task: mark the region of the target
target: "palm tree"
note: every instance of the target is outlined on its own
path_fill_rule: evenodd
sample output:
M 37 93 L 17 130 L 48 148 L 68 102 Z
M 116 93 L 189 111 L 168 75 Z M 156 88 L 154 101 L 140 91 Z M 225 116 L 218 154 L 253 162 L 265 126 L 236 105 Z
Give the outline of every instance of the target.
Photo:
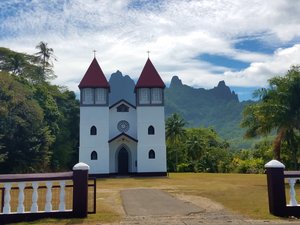
M 178 147 L 177 147 L 180 141 L 185 137 L 186 133 L 184 127 L 186 124 L 186 123 L 182 117 L 179 114 L 175 113 L 174 112 L 166 121 L 166 137 L 167 141 L 175 150 L 175 166 L 174 170 L 176 170 L 178 162 Z
M 53 58 L 55 61 L 57 60 L 54 54 L 54 50 L 53 49 L 48 47 L 48 43 L 41 41 L 36 47 L 39 51 L 36 53 L 35 54 L 39 59 L 42 65 L 42 70 L 44 78 L 46 76 L 46 72 L 49 72 L 49 68 L 51 70 L 50 73 L 54 72 L 51 69 L 53 65 L 52 60 Z
M 273 144 L 274 157 L 278 160 L 280 160 L 281 147 L 283 142 L 286 142 L 289 150 L 291 150 L 293 163 L 296 170 L 297 166 L 297 159 L 296 155 L 297 151 L 297 136 L 300 130 L 300 66 L 293 66 L 284 77 L 275 77 L 269 80 L 270 88 L 268 89 L 262 89 L 255 92 L 255 96 L 261 97 L 258 103 L 246 107 L 244 111 L 244 117 L 241 125 L 247 128 L 245 135 L 247 137 L 254 137 L 260 135 L 267 135 L 276 129 L 276 137 Z
M 188 138 L 188 139 L 186 143 L 187 147 L 187 152 L 189 159 L 192 164 L 194 168 L 194 172 L 197 172 L 198 170 L 197 166 L 197 162 L 200 160 L 203 155 L 205 147 L 205 145 L 204 140 L 200 137 L 194 134 Z

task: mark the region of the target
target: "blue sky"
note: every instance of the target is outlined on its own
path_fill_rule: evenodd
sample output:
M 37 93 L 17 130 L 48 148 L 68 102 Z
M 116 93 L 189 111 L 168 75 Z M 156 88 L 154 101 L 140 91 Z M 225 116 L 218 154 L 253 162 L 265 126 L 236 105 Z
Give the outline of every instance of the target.
M 1 0 L 0 5 L 0 46 L 31 54 L 36 52 L 35 46 L 41 41 L 47 42 L 49 46 L 53 48 L 58 61 L 54 62 L 55 72 L 58 77 L 53 83 L 66 86 L 74 91 L 78 91 L 77 86 L 93 58 L 93 50 L 97 49 L 97 58 L 105 74 L 109 79 L 111 73 L 119 70 L 135 79 L 139 76 L 147 57 L 147 51 L 151 50 L 150 57 L 165 82 L 168 84 L 174 75 L 179 76 L 183 83 L 195 87 L 213 88 L 222 79 L 239 95 L 241 101 L 251 98 L 253 89 L 266 87 L 268 79 L 276 75 L 284 75 L 291 65 L 300 64 L 300 1 L 290 0 L 256 0 L 246 1 L 226 0 L 222 1 L 214 0 L 147 0 L 36 0 Z

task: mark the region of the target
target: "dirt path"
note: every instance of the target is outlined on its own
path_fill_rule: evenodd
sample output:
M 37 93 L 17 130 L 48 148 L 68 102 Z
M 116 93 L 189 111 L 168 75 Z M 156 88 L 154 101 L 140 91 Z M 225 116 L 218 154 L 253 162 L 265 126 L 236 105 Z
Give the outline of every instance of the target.
M 203 197 L 180 195 L 173 196 L 170 194 L 161 190 L 153 189 L 126 189 L 114 193 L 114 198 L 118 195 L 122 197 L 116 202 L 111 198 L 111 204 L 122 216 L 121 222 L 112 225 L 194 225 L 199 224 L 204 225 L 208 224 L 217 225 L 222 225 L 227 224 L 234 225 L 249 224 L 260 225 L 283 224 L 300 224 L 297 220 L 275 220 L 277 221 L 252 220 L 230 212 L 225 209 L 222 205 Z

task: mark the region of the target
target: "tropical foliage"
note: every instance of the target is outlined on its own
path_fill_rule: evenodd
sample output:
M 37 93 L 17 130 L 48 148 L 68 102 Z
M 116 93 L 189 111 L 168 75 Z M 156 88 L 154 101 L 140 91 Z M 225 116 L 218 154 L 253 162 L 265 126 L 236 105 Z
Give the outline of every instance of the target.
M 229 172 L 233 170 L 231 168 L 232 154 L 229 149 L 229 144 L 224 140 L 211 128 L 189 128 L 183 127 L 186 123 L 179 114 L 172 114 L 166 121 L 167 152 L 167 162 L 169 171 L 190 172 Z
M 6 48 L 0 48 L 0 169 L 1 173 L 14 173 L 52 171 L 61 170 L 69 168 L 77 161 L 78 143 L 79 104 L 75 97 L 75 94 L 63 87 L 49 84 L 49 79 L 54 77 L 53 66 L 49 61 L 54 50 L 48 48 L 47 43 L 41 42 L 43 49 L 36 55 L 30 55 L 23 53 L 18 53 Z
M 243 127 L 247 128 L 245 135 L 247 137 L 255 137 L 261 135 L 275 134 L 275 138 L 273 144 L 274 157 L 279 160 L 281 160 L 281 152 L 282 148 L 288 149 L 289 154 L 292 161 L 294 169 L 298 169 L 298 159 L 300 139 L 300 66 L 293 66 L 284 77 L 277 76 L 269 80 L 270 87 L 261 89 L 255 92 L 256 96 L 260 97 L 260 102 L 250 105 L 245 108 L 244 115 L 242 122 Z

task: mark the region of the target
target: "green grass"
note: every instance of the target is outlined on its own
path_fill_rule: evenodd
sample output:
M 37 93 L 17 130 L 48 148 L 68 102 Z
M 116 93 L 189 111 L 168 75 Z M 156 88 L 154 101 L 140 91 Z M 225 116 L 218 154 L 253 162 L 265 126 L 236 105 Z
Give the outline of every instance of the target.
M 266 175 L 242 174 L 223 174 L 201 173 L 171 173 L 167 178 L 123 178 L 97 179 L 97 214 L 91 214 L 85 219 L 46 219 L 29 223 L 17 223 L 20 224 L 54 224 L 58 225 L 75 224 L 94 224 L 114 222 L 120 221 L 122 218 L 113 208 L 107 199 L 114 199 L 114 204 L 122 205 L 119 195 L 115 196 L 120 190 L 127 188 L 155 188 L 174 193 L 206 197 L 223 205 L 226 209 L 253 219 L 275 219 L 277 218 L 269 214 L 268 207 L 267 189 L 266 182 Z
M 191 195 L 206 197 L 222 204 L 225 208 L 243 215 L 256 219 L 272 219 L 276 218 L 269 214 L 268 205 L 266 179 L 266 175 L 248 174 L 223 174 L 201 173 L 171 173 L 169 178 L 139 178 L 117 179 L 110 179 L 102 180 L 99 184 L 103 189 L 113 188 L 120 189 L 124 188 L 147 187 L 162 189 L 174 193 L 181 193 Z

